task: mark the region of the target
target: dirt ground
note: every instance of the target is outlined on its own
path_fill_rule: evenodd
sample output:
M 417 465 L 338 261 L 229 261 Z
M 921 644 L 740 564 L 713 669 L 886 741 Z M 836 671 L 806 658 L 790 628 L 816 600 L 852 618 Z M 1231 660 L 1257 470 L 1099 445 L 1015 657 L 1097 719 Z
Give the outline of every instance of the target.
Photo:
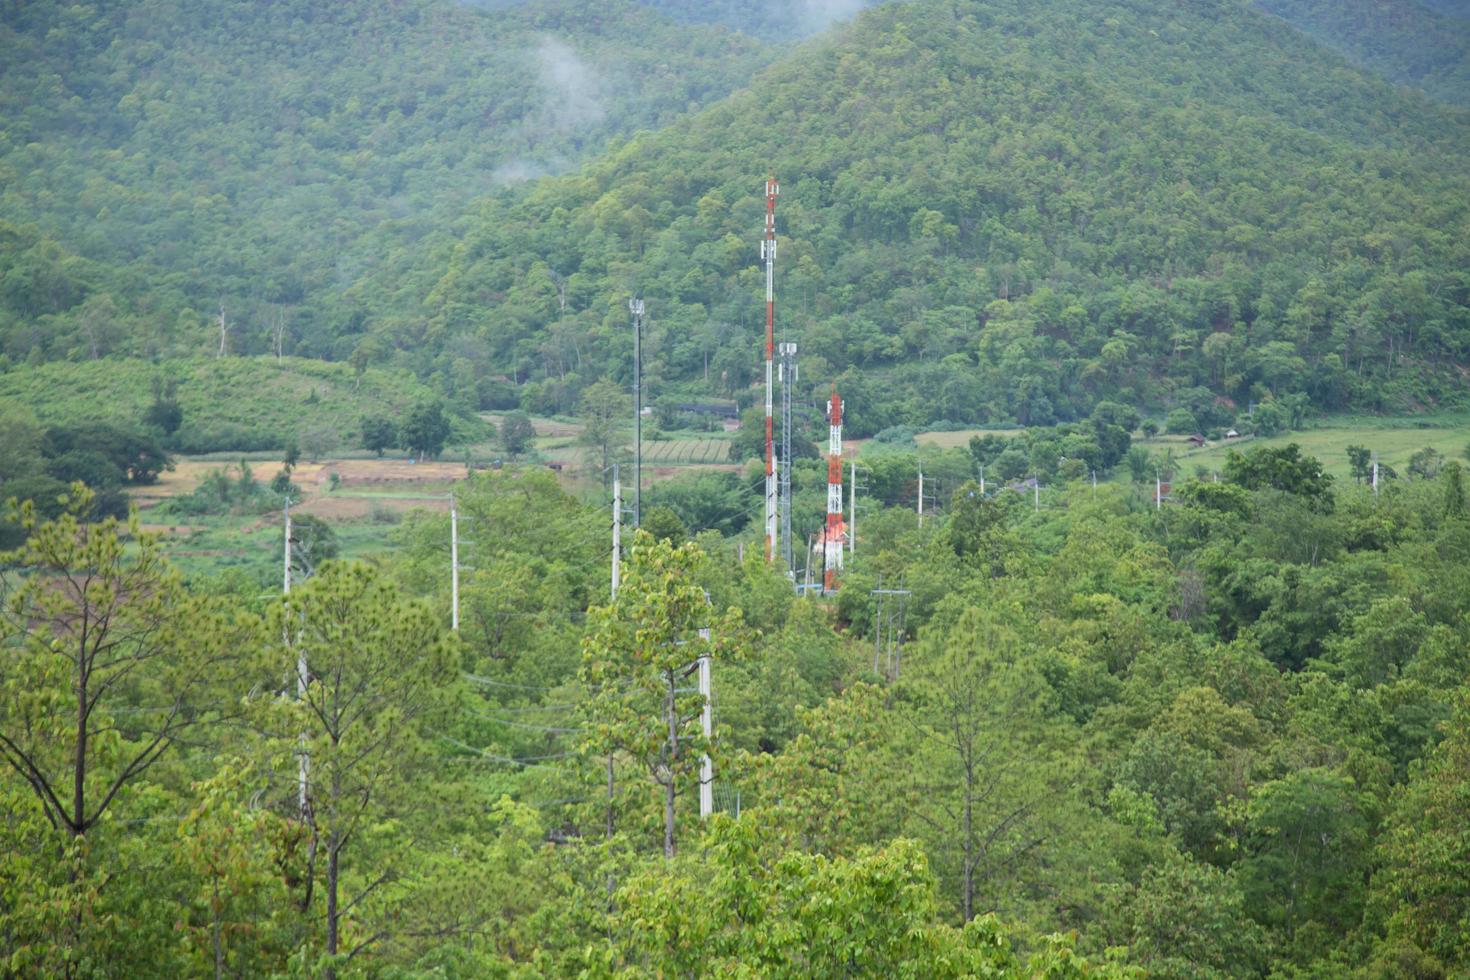
M 302 462 L 293 471 L 291 479 L 309 495 L 325 494 L 330 484 L 330 474 L 338 473 L 341 489 L 369 489 L 386 485 L 445 484 L 465 477 L 465 469 L 462 463 L 437 461 L 413 463 L 406 460 L 385 458 L 365 460 L 339 460 L 322 463 Z M 236 465 L 215 461 L 181 459 L 177 461 L 175 469 L 161 474 L 156 484 L 135 489 L 132 494 L 142 509 L 165 499 L 191 492 L 209 471 L 226 466 L 233 470 Z M 272 480 L 283 465 L 277 461 L 262 461 L 249 464 L 256 480 L 264 484 Z

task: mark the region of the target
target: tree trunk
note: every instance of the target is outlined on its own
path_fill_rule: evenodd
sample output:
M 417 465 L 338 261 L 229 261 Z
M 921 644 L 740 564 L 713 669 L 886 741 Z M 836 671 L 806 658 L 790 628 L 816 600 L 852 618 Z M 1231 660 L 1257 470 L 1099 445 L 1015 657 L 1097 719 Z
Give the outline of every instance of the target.
M 89 660 L 86 649 L 89 638 L 88 623 L 84 612 L 80 638 L 77 649 L 77 692 L 78 702 L 76 720 L 76 744 L 74 761 L 73 810 L 69 824 L 73 837 L 79 836 L 85 832 L 85 782 L 88 739 L 87 716 Z
M 328 839 L 327 887 L 326 902 L 326 923 L 327 927 L 326 948 L 328 956 L 335 957 L 338 951 L 339 939 L 339 856 L 342 843 L 340 828 L 334 824 Z M 340 773 L 334 771 L 332 782 L 332 796 L 334 816 L 337 804 L 342 795 Z M 330 966 L 325 973 L 327 980 L 336 980 L 335 966 Z
M 968 923 L 974 916 L 974 845 L 973 822 L 974 787 L 974 769 L 973 760 L 967 757 L 965 763 L 966 770 L 963 826 L 963 922 Z
M 221 939 L 221 914 L 218 876 L 213 880 L 213 897 L 211 905 L 212 915 L 212 940 L 215 968 L 214 973 L 216 980 L 222 980 L 224 967 L 223 950 Z
M 334 829 L 329 839 L 327 875 L 326 916 L 327 931 L 326 946 L 327 955 L 334 957 L 338 951 L 339 937 L 338 888 L 339 866 L 339 845 L 338 832 Z M 328 980 L 335 980 L 335 967 L 328 967 L 325 974 Z

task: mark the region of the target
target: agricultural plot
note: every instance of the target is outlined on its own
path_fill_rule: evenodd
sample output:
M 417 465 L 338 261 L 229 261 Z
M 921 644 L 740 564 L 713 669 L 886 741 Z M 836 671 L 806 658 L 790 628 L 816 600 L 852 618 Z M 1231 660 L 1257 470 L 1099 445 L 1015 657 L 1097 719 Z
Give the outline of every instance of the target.
M 694 465 L 724 463 L 729 459 L 729 440 L 709 438 L 692 438 L 644 442 L 643 453 L 645 461 L 661 465 Z

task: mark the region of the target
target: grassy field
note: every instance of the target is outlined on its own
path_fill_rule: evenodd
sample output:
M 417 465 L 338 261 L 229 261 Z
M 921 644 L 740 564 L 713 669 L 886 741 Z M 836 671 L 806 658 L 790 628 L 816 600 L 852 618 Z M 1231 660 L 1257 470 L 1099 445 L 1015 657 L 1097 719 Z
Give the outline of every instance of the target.
M 1311 429 L 1251 440 L 1243 444 L 1235 441 L 1215 443 L 1198 450 L 1191 450 L 1183 438 L 1173 437 L 1139 440 L 1139 444 L 1151 449 L 1171 448 L 1187 473 L 1198 465 L 1213 470 L 1223 469 L 1228 451 L 1259 446 L 1275 447 L 1295 442 L 1307 453 L 1321 460 L 1328 472 L 1341 479 L 1351 478 L 1346 448 L 1351 445 L 1363 446 L 1378 453 L 1380 461 L 1392 467 L 1401 474 L 1405 473 L 1410 455 L 1428 445 L 1450 458 L 1460 458 L 1470 443 L 1470 417 L 1456 415 L 1395 418 L 1348 417 L 1324 420 Z
M 971 438 L 976 436 L 995 435 L 1001 437 L 1011 437 L 1023 431 L 1018 428 L 972 428 L 952 431 L 931 431 L 918 433 L 915 438 L 920 445 L 930 445 L 941 449 L 960 448 L 967 448 Z
M 181 435 L 214 433 L 236 439 L 223 445 L 274 447 L 294 432 L 305 444 L 307 435 L 329 442 L 328 448 L 357 445 L 362 416 L 379 413 L 402 418 L 417 402 L 433 399 L 433 393 L 409 375 L 369 368 L 359 383 L 350 365 L 295 358 L 230 357 L 167 361 L 155 364 L 146 361 L 113 359 L 75 363 L 59 362 L 0 373 L 0 401 L 13 401 L 30 409 L 44 425 L 112 418 L 138 422 L 150 403 L 153 380 L 160 378 L 174 381 L 183 416 Z M 455 420 L 459 429 L 451 445 L 484 440 L 489 430 L 477 420 Z

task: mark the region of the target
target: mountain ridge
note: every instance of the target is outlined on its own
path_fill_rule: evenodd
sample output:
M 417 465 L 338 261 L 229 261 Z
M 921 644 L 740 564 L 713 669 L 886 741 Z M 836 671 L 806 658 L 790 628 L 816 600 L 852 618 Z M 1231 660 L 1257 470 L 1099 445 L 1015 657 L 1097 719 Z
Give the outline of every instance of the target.
M 1422 313 L 1461 343 L 1466 322 L 1452 229 L 1465 227 L 1467 115 L 1361 75 L 1325 50 L 1302 56 L 1299 36 L 1275 19 L 1231 4 L 1199 4 L 1165 18 L 1149 3 L 1092 4 L 1061 21 L 1062 5 L 912 3 L 877 7 L 763 72 L 752 87 L 660 133 L 644 136 L 517 201 L 489 201 L 429 297 L 430 316 L 447 330 L 471 330 L 502 361 L 536 357 L 526 323 L 581 329 L 615 375 L 626 373 L 614 339 L 624 329 L 616 294 L 641 289 L 672 335 L 743 335 L 753 324 L 759 178 L 767 167 L 782 177 L 778 319 L 820 356 L 810 382 L 870 388 L 850 370 L 963 354 L 992 387 L 1012 371 L 989 371 L 966 330 L 1016 319 L 1020 345 L 1045 366 L 1033 401 L 979 397 L 958 363 L 936 383 L 957 385 L 949 408 L 974 403 L 966 417 L 909 398 L 872 413 L 855 397 L 857 429 L 936 420 L 1036 422 L 1086 411 L 1062 390 L 1062 375 L 1113 376 L 1106 386 L 1143 404 L 1166 403 L 1176 389 L 1212 388 L 1219 397 L 1268 396 L 1286 380 L 1305 388 L 1330 352 L 1323 338 L 1400 314 L 1361 306 L 1370 297 L 1387 306 L 1400 273 L 1431 278 L 1450 300 Z M 1246 348 L 1181 370 L 1164 384 L 1121 378 L 1173 362 L 1222 331 Z M 1312 393 L 1322 406 L 1364 405 L 1368 390 L 1348 392 L 1370 365 L 1360 350 Z M 538 260 L 586 305 L 573 318 L 558 314 L 535 270 Z M 751 378 L 732 339 L 711 353 L 735 391 Z M 676 350 L 652 359 L 654 378 L 689 379 L 694 361 Z M 1444 380 L 1421 380 L 1389 400 L 1452 395 Z M 1232 370 L 1225 361 L 1259 359 L 1265 348 L 1295 365 Z M 1096 299 L 1099 292 L 1125 303 L 1178 309 L 1120 315 Z M 1275 60 L 1201 60 L 1201 52 L 1264 50 Z M 1342 309 L 1308 314 L 1309 294 L 1326 291 Z M 1111 367 L 1102 350 L 1119 330 L 1129 335 Z M 924 332 L 947 338 L 925 349 Z

